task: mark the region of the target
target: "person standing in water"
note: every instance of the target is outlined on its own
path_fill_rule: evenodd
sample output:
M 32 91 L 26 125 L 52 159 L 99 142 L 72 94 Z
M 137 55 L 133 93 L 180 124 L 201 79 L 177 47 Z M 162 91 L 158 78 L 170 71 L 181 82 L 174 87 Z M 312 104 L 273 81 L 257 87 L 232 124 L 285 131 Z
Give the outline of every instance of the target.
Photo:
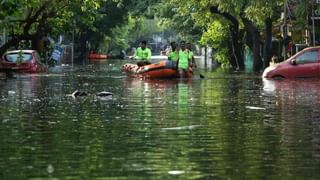
M 190 64 L 189 54 L 189 50 L 186 47 L 185 41 L 181 41 L 180 46 L 178 62 L 178 66 L 179 76 L 182 77 L 187 77 Z
M 191 67 L 193 68 L 197 68 L 196 62 L 195 61 L 194 54 L 192 50 L 192 44 L 191 43 L 187 43 L 186 46 L 186 47 L 189 51 L 189 58 L 191 62 Z
M 138 66 L 142 66 L 146 65 L 151 64 L 150 59 L 151 61 L 151 51 L 148 47 L 147 49 L 147 42 L 145 41 L 141 41 L 140 45 L 141 46 L 137 48 L 132 58 L 130 59 L 134 59 L 139 60 L 137 63 Z

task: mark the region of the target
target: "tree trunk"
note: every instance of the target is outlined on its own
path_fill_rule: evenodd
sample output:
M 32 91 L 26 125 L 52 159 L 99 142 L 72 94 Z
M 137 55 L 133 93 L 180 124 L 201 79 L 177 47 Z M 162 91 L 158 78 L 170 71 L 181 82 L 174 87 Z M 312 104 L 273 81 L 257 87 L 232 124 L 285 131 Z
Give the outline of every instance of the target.
M 35 35 L 23 34 L 21 35 L 14 35 L 12 39 L 6 42 L 0 49 L 0 55 L 2 56 L 8 49 L 12 47 L 16 47 L 17 48 L 20 42 L 20 41 L 25 40 L 27 41 L 32 39 L 34 36 Z
M 265 37 L 264 50 L 263 54 L 264 64 L 264 68 L 268 67 L 270 63 L 272 56 L 271 52 L 272 46 L 272 20 L 271 18 L 267 18 L 265 21 Z
M 240 32 L 239 31 L 239 23 L 236 17 L 235 17 L 228 13 L 219 11 L 217 7 L 215 6 L 211 6 L 210 10 L 211 12 L 222 16 L 228 20 L 231 24 L 230 30 L 231 46 L 230 52 L 232 55 L 230 61 L 231 66 L 235 69 L 239 69 L 242 70 L 244 69 L 244 65 L 243 50 L 244 50 L 242 40 L 242 36 Z
M 39 50 L 37 51 L 41 52 L 39 48 L 39 41 L 42 39 L 37 35 L 39 34 L 33 34 L 31 35 L 27 34 L 23 34 L 21 35 L 17 35 L 15 36 L 1 47 L 0 50 L 0 55 L 2 55 L 11 47 L 17 47 L 22 40 L 26 40 L 27 41 L 31 40 L 32 42 L 32 49 Z
M 206 44 L 204 51 L 204 60 L 205 68 L 207 68 L 207 58 L 208 60 L 207 53 L 207 46 Z
M 242 35 L 240 35 L 238 27 L 234 27 L 232 28 L 231 29 L 231 33 L 232 45 L 232 49 L 233 59 L 231 63 L 233 67 L 236 67 L 236 69 L 243 70 L 244 70 L 245 66 L 244 64 L 243 51 L 243 46 L 241 42 L 242 42 Z
M 256 72 L 260 72 L 260 71 L 262 68 L 263 64 L 260 53 L 260 34 L 258 29 L 251 21 L 246 18 L 242 16 L 242 20 L 245 26 L 245 28 L 247 32 L 247 37 L 248 35 L 252 37 L 252 42 L 253 60 L 253 71 Z
M 19 25 L 21 25 L 21 29 L 23 30 L 21 34 L 16 35 L 9 41 L 0 48 L 0 55 L 1 55 L 7 51 L 10 47 L 16 46 L 23 40 L 27 40 L 25 41 L 31 40 L 33 41 L 38 35 L 39 37 L 39 33 L 31 34 L 29 34 L 30 29 L 35 28 L 31 26 L 33 25 L 37 22 L 39 23 L 36 27 L 37 31 L 35 32 L 38 32 L 42 27 L 50 16 L 47 15 L 49 15 L 54 16 L 51 14 L 43 14 L 43 12 L 45 12 L 47 7 L 49 7 L 49 3 L 51 1 L 48 1 L 48 2 L 43 4 L 38 10 L 34 12 L 31 9 L 29 12 L 25 20 L 22 21 L 25 22 Z M 38 20 L 40 16 L 41 18 L 40 23 Z
M 40 53 L 40 54 L 43 53 L 44 49 L 44 40 L 43 42 L 42 37 L 37 36 L 33 39 L 32 40 L 32 49 L 33 49 Z
M 0 49 L 0 58 L 10 47 L 14 46 L 17 46 L 19 44 L 20 40 L 15 38 L 13 39 L 12 39 L 3 45 Z
M 87 62 L 87 56 L 89 52 L 90 49 L 89 48 L 87 42 L 89 42 L 89 36 L 87 31 L 84 31 L 80 34 L 79 39 L 79 43 L 77 47 L 77 52 L 81 52 L 79 58 L 78 56 L 78 61 L 81 62 L 83 63 L 81 64 L 86 64 Z
M 259 29 L 254 29 L 252 33 L 253 37 L 253 55 L 254 59 L 253 66 L 253 70 L 254 72 L 258 72 L 262 69 L 263 65 L 263 64 L 260 53 L 260 34 L 258 30 Z

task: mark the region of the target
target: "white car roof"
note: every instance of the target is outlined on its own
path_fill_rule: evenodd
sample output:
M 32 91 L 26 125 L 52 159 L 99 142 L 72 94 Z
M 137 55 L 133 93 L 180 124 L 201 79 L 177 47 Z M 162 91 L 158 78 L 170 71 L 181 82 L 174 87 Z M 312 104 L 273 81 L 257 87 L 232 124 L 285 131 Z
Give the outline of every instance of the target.
M 33 50 L 14 50 L 12 51 L 8 51 L 4 54 L 20 53 L 20 52 L 25 53 L 33 53 L 37 51 Z

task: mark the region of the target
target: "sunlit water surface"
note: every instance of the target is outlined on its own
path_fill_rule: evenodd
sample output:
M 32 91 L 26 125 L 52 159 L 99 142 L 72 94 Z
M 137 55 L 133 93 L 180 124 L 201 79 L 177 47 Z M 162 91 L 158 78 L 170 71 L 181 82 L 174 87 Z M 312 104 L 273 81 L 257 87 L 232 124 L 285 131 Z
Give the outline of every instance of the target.
M 0 179 L 40 179 L 44 178 L 71 179 L 320 179 L 320 80 L 306 80 L 264 81 L 258 76 L 241 73 L 225 73 L 221 71 L 200 71 L 206 78 L 200 79 L 197 74 L 190 80 L 147 80 L 127 78 L 120 70 L 123 61 L 114 60 L 104 63 L 72 68 L 68 67 L 57 67 L 46 74 L 36 75 L 19 75 L 14 79 L 0 80 Z M 77 89 L 88 93 L 86 97 L 71 98 L 70 94 Z M 95 95 L 103 90 L 114 93 L 113 98 L 100 98 Z

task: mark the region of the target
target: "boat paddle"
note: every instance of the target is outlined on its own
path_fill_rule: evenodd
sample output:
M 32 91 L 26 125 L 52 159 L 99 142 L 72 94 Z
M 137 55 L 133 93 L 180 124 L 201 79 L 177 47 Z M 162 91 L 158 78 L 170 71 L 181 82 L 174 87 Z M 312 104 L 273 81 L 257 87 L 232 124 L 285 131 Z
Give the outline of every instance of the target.
M 202 75 L 199 71 L 200 79 L 204 79 L 205 78 L 204 75 Z M 194 69 L 197 69 L 197 66 L 195 66 Z M 193 70 L 190 71 L 193 73 Z
M 200 77 L 201 79 L 205 78 L 205 76 L 200 73 Z
M 205 77 L 203 74 L 199 73 L 200 77 L 200 79 L 204 79 Z M 192 68 L 190 68 L 189 70 L 193 75 L 194 73 L 194 72 Z

